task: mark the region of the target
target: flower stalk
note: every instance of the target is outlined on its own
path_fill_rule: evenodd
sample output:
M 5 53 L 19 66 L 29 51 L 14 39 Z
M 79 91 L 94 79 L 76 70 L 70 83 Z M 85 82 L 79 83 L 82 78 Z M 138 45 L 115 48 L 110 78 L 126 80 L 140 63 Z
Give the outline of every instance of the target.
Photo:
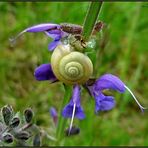
M 62 117 L 62 110 L 65 105 L 66 105 L 69 100 L 71 96 L 71 92 L 72 88 L 70 86 L 66 85 L 64 85 L 65 93 L 62 104 L 60 110 L 59 119 L 56 133 L 57 141 L 60 141 L 61 137 L 64 135 L 64 131 L 66 124 L 67 119 Z
M 85 40 L 88 40 L 90 35 L 91 35 L 93 29 L 97 19 L 100 11 L 101 9 L 102 4 L 103 2 L 101 1 L 99 2 L 91 2 L 87 13 L 85 18 L 83 26 L 83 30 L 82 34 Z

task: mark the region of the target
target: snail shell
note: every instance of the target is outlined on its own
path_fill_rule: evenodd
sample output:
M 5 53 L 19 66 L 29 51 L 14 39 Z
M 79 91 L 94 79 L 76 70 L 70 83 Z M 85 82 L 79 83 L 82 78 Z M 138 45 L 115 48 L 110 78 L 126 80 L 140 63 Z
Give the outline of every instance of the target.
M 51 63 L 52 69 L 54 73 L 57 78 L 58 79 L 66 84 L 83 84 L 89 79 L 93 72 L 93 65 L 91 61 L 87 56 L 80 52 L 74 51 L 70 45 L 58 45 L 53 52 L 53 53 L 51 57 Z

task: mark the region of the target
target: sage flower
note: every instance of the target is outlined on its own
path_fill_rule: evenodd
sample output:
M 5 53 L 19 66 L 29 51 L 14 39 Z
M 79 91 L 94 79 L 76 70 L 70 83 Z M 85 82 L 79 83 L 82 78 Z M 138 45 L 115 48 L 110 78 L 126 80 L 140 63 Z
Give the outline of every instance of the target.
M 124 93 L 126 90 L 130 92 L 130 93 L 133 97 L 138 105 L 142 111 L 145 109 L 144 107 L 140 105 L 140 104 L 134 95 L 131 91 L 117 76 L 110 74 L 104 74 L 104 75 L 100 77 L 100 78 L 96 80 L 94 84 L 92 86 L 88 86 L 86 82 L 86 85 L 90 92 L 93 97 L 94 97 L 95 101 L 95 111 L 96 113 L 100 111 L 104 111 L 111 110 L 115 105 L 115 101 L 113 96 L 106 96 L 101 92 L 106 89 L 110 89 L 118 91 L 120 93 Z
M 67 118 L 72 118 L 72 116 L 74 116 L 79 119 L 83 119 L 85 118 L 85 114 L 84 114 L 82 106 L 81 108 L 80 99 L 80 91 L 81 89 L 79 85 L 74 85 L 73 90 L 73 94 L 71 98 L 69 103 L 65 106 L 63 110 L 62 115 Z
M 22 35 L 23 34 L 27 32 L 35 33 L 38 32 L 43 32 L 48 36 L 52 38 L 53 40 L 50 44 L 49 42 L 48 49 L 51 51 L 53 51 L 57 45 L 61 44 L 61 41 L 60 40 L 68 35 L 69 34 L 65 32 L 61 29 L 61 25 L 49 23 L 42 23 L 44 24 L 40 24 L 29 27 L 19 33 L 15 38 L 11 40 L 12 42 Z
M 90 93 L 94 98 L 95 102 L 95 112 L 97 113 L 101 111 L 107 111 L 113 109 L 115 106 L 115 100 L 113 96 L 105 96 L 102 91 L 106 89 L 110 89 L 118 91 L 119 93 L 123 93 L 127 90 L 132 96 L 135 100 L 138 105 L 142 111 L 145 109 L 138 101 L 132 92 L 117 76 L 110 74 L 105 74 L 100 77 L 101 78 L 96 79 L 96 80 L 92 85 L 88 85 L 88 82 L 86 82 L 85 87 L 87 87 Z M 73 92 L 71 98 L 69 102 L 64 108 L 62 112 L 62 116 L 66 118 L 71 118 L 71 122 L 70 127 L 71 130 L 73 121 L 74 118 L 83 119 L 85 118 L 85 115 L 82 107 L 80 102 L 81 86 L 76 84 L 76 85 L 73 86 Z M 53 72 L 50 64 L 42 64 L 42 65 L 36 68 L 34 74 L 35 78 L 40 81 L 43 80 L 47 80 L 51 82 L 55 82 L 58 81 L 58 80 L 54 74 Z
M 110 110 L 114 108 L 116 103 L 114 97 L 112 96 L 107 96 L 103 94 L 103 90 L 108 89 L 116 90 L 120 93 L 125 93 L 126 90 L 130 93 L 142 111 L 147 108 L 143 108 L 140 104 L 132 92 L 117 76 L 110 74 L 104 74 L 99 78 L 94 81 L 91 85 L 87 85 L 89 84 L 89 80 L 83 85 L 89 92 L 94 99 L 95 101 L 95 113 L 97 113 L 101 111 L 106 111 Z M 57 45 L 62 44 L 61 39 L 69 35 L 71 31 L 68 25 L 68 28 L 66 28 L 67 32 L 63 31 L 63 26 L 61 25 L 49 23 L 43 23 L 45 24 L 41 24 L 30 27 L 22 31 L 17 37 L 21 35 L 26 32 L 43 32 L 48 36 L 54 39 L 53 40 L 48 46 L 48 49 L 51 51 L 55 49 Z M 62 116 L 66 118 L 71 118 L 70 128 L 69 129 L 71 130 L 74 118 L 82 119 L 86 118 L 82 107 L 81 104 L 80 98 L 81 94 L 81 86 L 77 84 L 74 83 L 73 88 L 73 92 L 70 100 L 68 104 L 64 107 L 62 112 Z M 56 77 L 53 71 L 50 63 L 46 63 L 48 64 L 43 64 L 36 68 L 34 74 L 35 78 L 39 81 L 43 81 L 47 80 L 51 82 L 52 83 L 59 81 Z M 82 29 L 80 26 L 78 26 L 73 28 L 73 33 L 77 31 L 81 33 Z M 54 57 L 57 58 L 59 57 Z

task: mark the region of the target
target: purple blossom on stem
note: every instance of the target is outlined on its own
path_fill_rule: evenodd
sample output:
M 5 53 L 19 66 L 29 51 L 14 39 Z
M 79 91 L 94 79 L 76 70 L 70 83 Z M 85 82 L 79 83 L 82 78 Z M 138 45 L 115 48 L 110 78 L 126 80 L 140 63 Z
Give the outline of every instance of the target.
M 134 95 L 131 91 L 118 77 L 111 74 L 105 74 L 95 81 L 95 83 L 91 86 L 87 86 L 87 87 L 89 90 L 91 94 L 94 97 L 95 101 L 95 111 L 96 113 L 100 111 L 104 111 L 111 110 L 115 105 L 115 101 L 113 96 L 106 96 L 101 92 L 105 89 L 112 89 L 117 91 L 121 93 L 124 93 L 126 89 L 127 90 L 128 90 L 135 100 L 138 105 L 142 111 L 145 109 L 144 107 L 140 105 L 140 104 Z
M 95 101 L 95 112 L 111 110 L 115 105 L 115 101 L 113 96 L 106 96 L 101 92 L 105 89 L 112 89 L 118 91 L 119 93 L 123 93 L 127 90 L 132 96 L 142 111 L 145 109 L 144 107 L 140 105 L 140 104 L 132 92 L 117 76 L 110 74 L 105 74 L 96 80 L 91 86 L 86 83 L 86 86 L 93 97 L 94 97 Z M 80 104 L 80 87 L 79 85 L 75 85 L 73 89 L 73 94 L 71 99 L 68 105 L 67 104 L 63 110 L 63 111 L 62 115 L 67 118 L 71 118 L 75 109 L 74 117 L 78 118 L 79 119 L 83 119 L 85 116 L 83 112 L 83 110 Z M 58 81 L 53 72 L 50 64 L 42 64 L 42 65 L 36 68 L 34 74 L 36 80 L 41 81 L 48 80 L 52 82 L 54 82 Z
M 51 107 L 49 111 L 55 125 L 57 125 L 58 117 L 56 109 L 53 107 Z
M 36 80 L 41 81 L 48 80 L 52 82 L 57 81 L 57 79 L 54 74 L 51 67 L 51 64 L 43 64 L 41 65 L 35 69 L 34 75 L 36 79 Z
M 94 97 L 95 101 L 95 112 L 97 113 L 101 111 L 107 111 L 113 109 L 115 106 L 115 100 L 113 96 L 106 96 L 101 92 L 105 89 L 112 89 L 118 91 L 119 93 L 123 93 L 127 90 L 132 96 L 135 100 L 138 105 L 142 111 L 145 109 L 144 107 L 140 105 L 140 104 L 132 92 L 118 77 L 111 74 L 107 74 L 103 75 L 95 81 L 92 85 L 88 85 L 88 80 L 85 85 L 89 91 L 92 96 Z M 81 89 L 79 85 L 74 85 L 73 87 L 73 91 L 72 96 L 69 103 L 65 106 L 62 112 L 62 116 L 66 118 L 71 118 L 71 121 L 69 129 L 69 134 L 70 134 L 72 127 L 74 118 L 83 119 L 85 118 L 85 115 L 80 103 L 80 97 Z M 43 64 L 37 68 L 36 69 L 34 73 L 35 78 L 40 81 L 43 80 L 48 80 L 52 82 L 58 81 L 53 72 L 50 64 Z
M 60 41 L 62 38 L 67 36 L 69 34 L 67 33 L 63 31 L 62 32 L 61 25 L 49 23 L 42 23 L 44 24 L 40 24 L 32 26 L 27 28 L 21 32 L 13 39 L 11 39 L 11 42 L 13 42 L 19 37 L 26 32 L 30 32 L 34 33 L 39 32 L 43 32 L 48 36 L 52 38 L 53 40 L 50 44 L 49 42 L 48 48 L 50 51 L 54 50 L 57 45 L 61 44 L 61 41 Z
M 62 114 L 65 118 L 72 118 L 73 112 L 73 108 L 75 108 L 75 111 L 74 116 L 79 119 L 84 119 L 85 117 L 85 115 L 81 106 L 80 101 L 80 89 L 81 89 L 79 85 L 74 85 L 73 89 L 73 93 L 69 103 L 64 107 Z
M 67 118 L 71 118 L 71 124 L 70 122 L 69 132 L 68 134 L 69 136 L 72 128 L 74 116 L 75 117 L 79 119 L 83 119 L 85 118 L 85 114 L 84 114 L 82 106 L 81 108 L 80 99 L 80 89 L 81 89 L 79 85 L 74 85 L 72 97 L 70 100 L 70 101 L 64 108 L 62 112 L 63 117 Z
M 126 89 L 132 96 L 142 111 L 147 108 L 143 108 L 140 104 L 132 92 L 118 77 L 111 74 L 105 74 L 96 80 L 91 86 L 86 83 L 85 86 L 89 90 L 90 94 L 94 97 L 95 101 L 95 112 L 97 113 L 100 111 L 106 111 L 110 110 L 115 107 L 115 100 L 113 96 L 106 96 L 101 92 L 105 89 L 112 89 L 117 91 L 120 93 L 124 93 Z M 18 35 L 15 39 L 23 34 L 23 33 L 28 32 L 43 32 L 48 36 L 52 38 L 54 40 L 48 45 L 48 49 L 51 51 L 55 49 L 57 45 L 61 44 L 61 39 L 64 37 L 68 36 L 68 33 L 64 32 L 61 28 L 61 25 L 49 23 L 43 23 L 45 24 L 41 24 L 30 27 L 24 30 L 20 33 Z M 65 118 L 72 118 L 70 128 L 71 129 L 74 117 L 81 119 L 85 118 L 85 115 L 82 108 L 80 104 L 80 91 L 81 89 L 79 85 L 74 85 L 73 89 L 73 93 L 69 103 L 64 107 L 62 114 Z M 43 64 L 41 65 L 35 69 L 34 75 L 37 81 L 42 81 L 48 80 L 52 83 L 58 81 L 58 80 L 54 74 L 51 67 L 51 64 Z

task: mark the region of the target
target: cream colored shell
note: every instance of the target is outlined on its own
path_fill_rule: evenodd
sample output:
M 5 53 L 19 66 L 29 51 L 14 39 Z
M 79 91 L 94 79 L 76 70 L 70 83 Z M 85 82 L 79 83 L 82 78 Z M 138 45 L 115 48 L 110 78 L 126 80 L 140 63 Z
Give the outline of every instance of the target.
M 51 63 L 52 69 L 54 73 L 57 78 L 58 79 L 66 84 L 83 84 L 89 79 L 93 72 L 93 65 L 91 61 L 87 56 L 80 52 L 74 51 L 72 49 L 70 45 L 58 45 L 53 52 L 53 53 L 51 57 Z

